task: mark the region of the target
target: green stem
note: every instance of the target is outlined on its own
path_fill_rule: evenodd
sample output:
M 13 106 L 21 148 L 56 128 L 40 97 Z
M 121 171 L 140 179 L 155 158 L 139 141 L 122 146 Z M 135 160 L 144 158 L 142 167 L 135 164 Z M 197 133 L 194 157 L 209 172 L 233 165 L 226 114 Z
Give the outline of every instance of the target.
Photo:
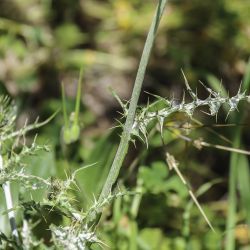
M 83 66 L 80 71 L 80 73 L 78 81 L 77 93 L 76 100 L 75 110 L 74 123 L 76 125 L 78 125 L 79 117 L 80 106 L 81 96 L 81 86 L 82 82 L 83 70 Z
M 234 231 L 236 220 L 236 211 L 237 207 L 236 206 L 237 202 L 236 193 L 237 170 L 238 155 L 234 152 L 231 156 L 230 162 L 230 166 L 229 187 L 229 203 L 227 219 L 226 232 L 226 249 L 229 250 L 234 250 L 235 248 L 235 231 Z M 237 140 L 238 139 L 234 140 L 234 146 L 239 143 L 239 139 Z
M 146 68 L 148 63 L 154 40 L 155 40 L 156 34 L 167 0 L 159 0 L 158 6 L 148 33 L 147 37 L 141 58 L 135 81 L 133 90 L 127 118 L 125 123 L 124 128 L 119 146 L 111 167 L 110 171 L 102 190 L 101 194 L 100 194 L 98 202 L 100 202 L 106 197 L 110 194 L 113 185 L 118 178 L 119 172 L 128 149 L 128 145 L 130 140 L 131 132 L 133 124 L 138 101 L 140 94 L 145 74 Z
M 239 171 L 243 171 L 244 169 L 243 168 L 239 168 L 239 155 L 232 153 L 230 158 L 230 162 L 229 185 L 229 196 L 228 200 L 229 204 L 227 219 L 226 228 L 226 244 L 225 249 L 228 250 L 234 250 L 235 248 L 235 231 L 234 231 L 236 224 L 237 202 L 237 176 L 239 175 Z M 243 81 L 243 86 L 242 86 L 244 90 L 249 90 L 250 86 L 250 58 L 249 58 L 246 70 Z M 233 147 L 238 147 L 241 143 L 242 129 L 239 127 L 235 129 L 234 134 Z M 244 118 L 244 112 L 243 114 L 242 112 L 237 114 L 232 121 L 234 122 L 236 121 L 242 123 Z M 243 174 L 248 178 L 248 172 L 244 172 Z M 248 192 L 248 190 L 245 191 Z
M 64 83 L 61 83 L 62 95 L 62 106 L 63 110 L 64 124 L 67 129 L 69 127 L 69 123 L 68 118 L 66 107 L 66 101 L 65 94 Z

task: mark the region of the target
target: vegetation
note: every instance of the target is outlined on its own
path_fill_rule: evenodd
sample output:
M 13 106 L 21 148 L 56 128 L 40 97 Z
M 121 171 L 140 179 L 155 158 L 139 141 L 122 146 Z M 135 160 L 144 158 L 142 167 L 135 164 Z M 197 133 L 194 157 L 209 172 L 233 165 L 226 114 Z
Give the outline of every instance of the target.
M 157 7 L 152 1 L 97 0 L 71 1 L 60 0 L 30 1 L 0 1 L 0 69 L 1 96 L 0 101 L 0 176 L 1 192 L 0 241 L 1 249 L 162 249 L 248 249 L 250 245 L 250 199 L 248 195 L 250 188 L 248 128 L 250 75 L 248 32 L 247 5 L 244 1 L 217 0 L 212 2 L 159 0 Z M 137 70 L 137 63 L 145 39 L 145 44 Z M 223 77 L 224 84 L 214 76 Z M 133 87 L 129 84 L 136 75 Z

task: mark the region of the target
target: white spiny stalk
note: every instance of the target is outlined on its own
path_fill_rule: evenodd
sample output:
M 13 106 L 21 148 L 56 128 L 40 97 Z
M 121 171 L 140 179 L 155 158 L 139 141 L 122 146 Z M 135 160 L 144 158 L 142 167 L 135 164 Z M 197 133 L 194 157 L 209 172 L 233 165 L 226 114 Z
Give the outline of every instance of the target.
M 8 180 L 7 182 L 3 183 L 2 186 L 4 193 L 6 202 L 6 206 L 8 211 L 8 216 L 10 224 L 13 237 L 17 242 L 18 244 L 19 242 L 19 237 L 17 229 L 15 217 L 15 213 L 13 209 L 13 203 L 11 193 L 10 184 Z M 4 168 L 4 162 L 1 153 L 0 154 L 0 170 L 1 172 Z

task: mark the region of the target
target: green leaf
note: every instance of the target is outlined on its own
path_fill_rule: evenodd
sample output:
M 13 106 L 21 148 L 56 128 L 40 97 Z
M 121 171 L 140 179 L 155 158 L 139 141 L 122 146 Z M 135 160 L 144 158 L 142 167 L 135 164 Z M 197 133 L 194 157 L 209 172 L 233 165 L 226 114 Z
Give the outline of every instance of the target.
M 188 195 L 188 191 L 185 185 L 184 186 L 179 176 L 175 175 L 174 175 L 166 181 L 164 187 L 166 192 L 167 191 L 173 191 L 177 193 L 181 198 L 186 198 Z
M 166 250 L 171 249 L 170 241 L 166 238 L 164 237 L 163 233 L 160 229 L 156 228 L 146 228 L 142 230 L 141 230 L 139 238 L 139 240 L 138 240 L 141 247 L 140 249 L 151 250 Z M 173 248 L 177 250 L 179 248 Z
M 150 191 L 156 193 L 162 192 L 164 191 L 164 187 L 163 189 L 166 180 L 165 180 L 168 174 L 168 170 L 166 165 L 165 163 L 160 161 L 157 161 L 152 163 L 151 167 L 143 166 L 140 167 L 139 173 L 139 177 L 143 182 L 144 187 L 145 187 Z

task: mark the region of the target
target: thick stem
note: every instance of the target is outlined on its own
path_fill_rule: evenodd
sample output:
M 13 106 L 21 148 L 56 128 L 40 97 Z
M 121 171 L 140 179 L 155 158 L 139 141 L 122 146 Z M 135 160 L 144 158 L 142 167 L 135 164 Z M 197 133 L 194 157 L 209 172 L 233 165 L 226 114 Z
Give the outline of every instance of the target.
M 154 40 L 155 39 L 157 30 L 166 4 L 167 0 L 159 0 L 156 12 L 149 30 L 140 62 L 133 89 L 132 95 L 127 117 L 119 146 L 108 176 L 104 185 L 98 201 L 102 202 L 101 201 L 110 194 L 113 185 L 117 179 L 121 167 L 124 159 L 127 152 L 128 146 L 130 140 L 131 132 L 134 120 L 135 113 L 143 82 L 147 65 L 148 63 Z

